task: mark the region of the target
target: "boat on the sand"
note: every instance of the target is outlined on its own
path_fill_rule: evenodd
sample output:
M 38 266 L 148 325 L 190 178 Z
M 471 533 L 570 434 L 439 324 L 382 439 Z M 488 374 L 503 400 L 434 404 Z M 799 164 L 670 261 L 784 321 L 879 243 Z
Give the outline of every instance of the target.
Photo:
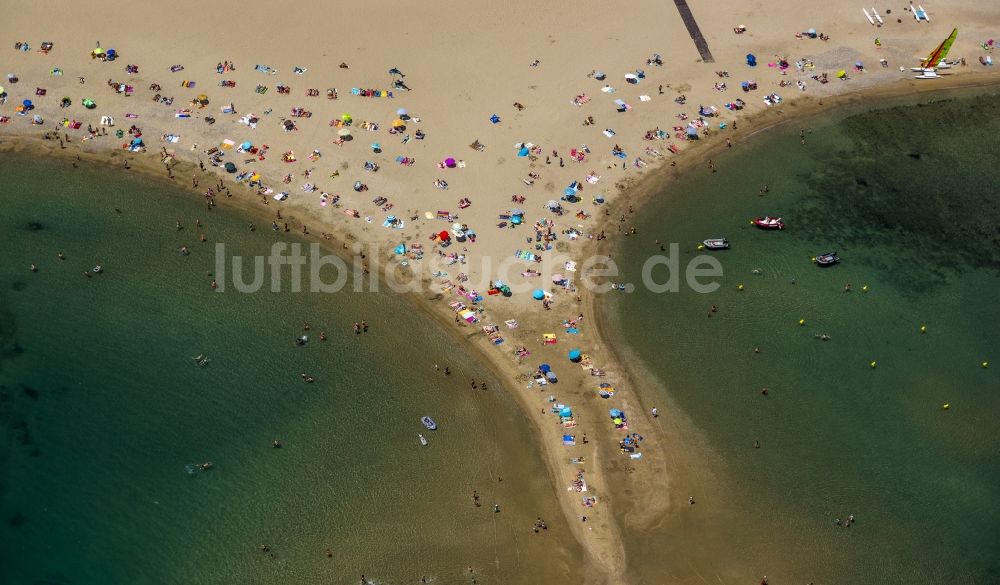
M 775 217 L 765 216 L 752 219 L 752 223 L 758 228 L 768 230 L 780 230 L 784 228 L 784 224 L 781 217 Z

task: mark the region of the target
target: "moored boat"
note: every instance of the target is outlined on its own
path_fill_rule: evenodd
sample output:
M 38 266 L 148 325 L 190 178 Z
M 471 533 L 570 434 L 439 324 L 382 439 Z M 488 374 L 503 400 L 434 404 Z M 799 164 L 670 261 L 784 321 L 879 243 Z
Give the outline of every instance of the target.
M 707 239 L 703 241 L 704 248 L 715 250 L 728 249 L 730 246 L 728 240 L 725 238 L 717 238 L 713 239 Z
M 752 222 L 755 226 L 761 229 L 772 230 L 780 230 L 784 228 L 784 224 L 781 217 L 775 217 L 765 216 L 752 219 Z
M 817 265 L 823 267 L 830 266 L 839 262 L 840 261 L 839 257 L 836 252 L 830 252 L 818 255 L 817 255 L 814 260 Z
M 430 416 L 425 416 L 421 418 L 422 424 L 429 430 L 436 430 L 437 426 L 435 422 Z
M 418 434 L 419 441 L 422 446 L 426 446 L 428 445 L 428 441 L 427 440 L 422 434 Z

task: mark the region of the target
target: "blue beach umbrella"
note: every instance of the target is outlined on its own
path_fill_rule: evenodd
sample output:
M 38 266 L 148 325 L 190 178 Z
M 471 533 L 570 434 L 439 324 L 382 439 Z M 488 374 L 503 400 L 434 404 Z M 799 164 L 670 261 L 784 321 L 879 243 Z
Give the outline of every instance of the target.
M 26 99 L 24 100 L 23 100 L 22 104 L 25 108 L 30 109 L 34 106 L 31 100 Z
M 241 148 L 244 150 L 250 150 L 253 146 L 251 142 L 249 141 L 244 141 L 246 142 L 242 143 Z
M 551 371 L 551 366 L 548 364 L 544 363 L 539 365 L 539 371 L 543 372 L 544 373 Z
M 580 349 L 573 349 L 568 352 L 568 357 L 571 361 L 575 362 L 580 360 L 582 355 Z
M 543 290 L 541 289 L 536 289 L 533 293 L 532 295 L 535 300 L 541 300 L 545 298 L 545 294 Z

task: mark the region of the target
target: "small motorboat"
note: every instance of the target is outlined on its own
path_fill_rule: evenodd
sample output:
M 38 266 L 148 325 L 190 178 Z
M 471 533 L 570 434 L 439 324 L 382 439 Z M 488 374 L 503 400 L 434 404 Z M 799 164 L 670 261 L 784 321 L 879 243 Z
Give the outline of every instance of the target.
M 781 217 L 774 217 L 766 216 L 753 219 L 752 222 L 757 228 L 768 230 L 780 230 L 784 228 L 784 224 Z
M 423 416 L 421 419 L 421 423 L 425 426 L 425 428 L 432 431 L 437 429 L 437 426 L 435 422 L 431 417 L 427 416 Z
M 704 247 L 708 249 L 714 250 L 718 250 L 727 249 L 730 247 L 728 240 L 725 238 L 717 238 L 715 239 L 707 239 L 703 241 Z
M 308 336 L 304 335 L 301 336 L 296 338 L 295 341 L 295 345 L 300 346 L 304 346 L 308 341 Z
M 419 441 L 422 446 L 426 446 L 428 445 L 428 441 L 427 440 L 422 434 L 418 434 Z
M 103 272 L 103 268 L 102 265 L 98 265 L 94 266 L 93 271 L 95 274 L 99 274 Z
M 830 252 L 822 254 L 816 256 L 814 260 L 817 265 L 822 267 L 834 265 L 840 261 L 839 257 L 836 252 Z

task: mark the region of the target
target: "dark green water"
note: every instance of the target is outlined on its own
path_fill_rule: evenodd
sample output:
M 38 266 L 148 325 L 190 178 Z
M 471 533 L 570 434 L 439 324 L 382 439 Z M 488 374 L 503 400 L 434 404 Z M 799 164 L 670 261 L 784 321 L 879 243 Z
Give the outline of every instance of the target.
M 118 170 L 71 168 L 5 156 L 0 161 L 0 543 L 0 583 L 357 583 L 360 573 L 379 583 L 411 583 L 428 574 L 445 583 L 468 579 L 466 566 L 474 566 L 480 582 L 509 583 L 533 576 L 565 575 L 577 552 L 546 545 L 529 531 L 536 516 L 547 517 L 551 533 L 567 532 L 545 477 L 529 470 L 545 468 L 528 443 L 527 424 L 494 380 L 491 393 L 469 393 L 468 377 L 488 377 L 451 337 L 388 294 L 215 294 L 210 287 L 214 242 L 224 241 L 230 254 L 265 255 L 280 236 L 265 227 L 250 234 L 246 217 L 223 209 L 207 212 L 196 197 L 120 176 Z M 428 434 L 418 421 L 424 413 L 436 417 L 440 430 Z M 303 348 L 292 343 L 310 321 L 312 341 Z M 373 326 L 368 334 L 355 336 L 350 325 L 364 318 Z M 190 476 L 185 466 L 208 461 L 216 467 Z M 88 279 L 81 274 L 99 262 L 106 272 Z M 198 368 L 190 358 L 202 353 L 211 358 L 209 365 Z M 469 496 L 476 488 L 487 502 L 475 509 Z M 434 371 L 434 363 L 452 366 L 450 379 Z M 275 559 L 257 550 L 265 542 L 272 547 Z M 489 511 L 493 499 L 503 504 L 501 515 Z M 429 436 L 430 447 L 418 445 L 419 431 Z M 176 250 L 186 243 L 194 252 L 185 258 Z M 302 371 L 317 377 L 312 385 L 299 379 Z
M 684 557 L 711 548 L 720 573 L 744 579 L 769 575 L 771 583 L 825 583 L 988 584 L 1000 582 L 1000 429 L 1000 363 L 996 353 L 1000 343 L 1000 191 L 1000 95 L 953 94 L 932 103 L 886 105 L 876 111 L 842 111 L 821 122 L 813 119 L 803 147 L 797 126 L 772 131 L 720 158 L 717 174 L 701 168 L 673 183 L 652 203 L 617 255 L 628 281 L 638 282 L 643 260 L 655 253 L 654 239 L 680 243 L 682 268 L 704 238 L 728 237 L 733 249 L 713 253 L 725 271 L 718 292 L 653 294 L 643 289 L 616 298 L 615 322 L 630 335 L 630 350 L 664 386 L 659 403 L 680 411 L 700 431 L 675 450 L 701 449 L 711 486 L 680 473 L 672 483 L 685 496 L 699 485 L 703 517 L 686 516 L 668 527 L 669 534 L 643 544 L 650 558 L 659 552 L 665 566 L 685 566 Z M 782 215 L 789 229 L 766 233 L 749 226 L 748 217 Z M 833 250 L 839 252 L 843 263 L 823 270 L 811 263 L 811 256 Z M 853 528 L 838 527 L 833 520 L 855 514 Z M 677 582 L 700 582 L 697 575 L 680 572 Z

